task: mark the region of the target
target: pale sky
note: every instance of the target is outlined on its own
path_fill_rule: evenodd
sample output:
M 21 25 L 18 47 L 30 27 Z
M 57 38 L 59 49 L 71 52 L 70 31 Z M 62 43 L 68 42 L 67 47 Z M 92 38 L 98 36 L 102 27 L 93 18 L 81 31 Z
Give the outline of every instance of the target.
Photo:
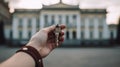
M 70 5 L 79 5 L 80 9 L 85 9 L 85 8 L 89 9 L 94 8 L 98 9 L 101 8 L 106 8 L 108 12 L 107 17 L 107 23 L 109 24 L 113 23 L 116 24 L 120 15 L 120 0 L 62 0 L 62 2 Z M 23 8 L 26 9 L 41 9 L 42 8 L 42 4 L 47 5 L 55 4 L 59 2 L 61 0 L 7 0 L 5 1 L 9 1 L 9 5 L 11 9 L 10 11 L 14 11 L 12 10 L 16 8 L 19 9 Z

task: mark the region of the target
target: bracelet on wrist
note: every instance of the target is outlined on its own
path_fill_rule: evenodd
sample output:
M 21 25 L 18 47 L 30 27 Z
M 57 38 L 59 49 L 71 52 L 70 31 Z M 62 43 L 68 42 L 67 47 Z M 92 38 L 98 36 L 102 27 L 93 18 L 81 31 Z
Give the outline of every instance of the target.
M 39 53 L 34 47 L 30 46 L 25 46 L 23 47 L 17 51 L 16 52 L 16 53 L 20 52 L 24 52 L 28 54 L 34 59 L 35 63 L 35 67 L 43 67 L 43 61 L 41 55 Z

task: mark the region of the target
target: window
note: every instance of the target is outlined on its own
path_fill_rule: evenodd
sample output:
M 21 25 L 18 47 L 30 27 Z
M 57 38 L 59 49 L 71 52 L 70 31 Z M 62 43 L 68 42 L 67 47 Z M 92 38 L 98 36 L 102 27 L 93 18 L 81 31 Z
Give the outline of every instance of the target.
M 113 39 L 113 31 L 111 31 L 110 34 L 110 39 Z
M 39 21 L 38 18 L 36 24 L 38 25 L 36 25 L 38 29 L 39 27 Z
M 31 38 L 32 34 L 30 30 L 28 33 L 28 37 Z
M 12 39 L 13 35 L 13 31 L 11 29 L 10 31 L 10 35 L 9 33 L 10 39 Z
M 102 39 L 102 33 L 103 32 L 99 31 L 99 38 Z
M 22 31 L 19 31 L 19 38 L 21 41 L 22 37 Z
M 22 27 L 23 23 L 23 21 L 21 17 L 19 20 L 19 27 Z
M 70 16 L 66 15 L 66 22 L 68 25 L 69 21 L 69 17 Z
M 62 17 L 63 16 L 59 15 L 59 22 L 61 25 L 62 21 Z
M 81 31 L 81 39 L 84 39 L 84 31 Z
M 76 19 L 76 15 L 73 15 L 73 19 Z
M 76 31 L 73 31 L 73 39 L 76 39 Z
M 93 39 L 93 31 L 90 31 L 90 39 Z
M 30 19 L 28 19 L 28 27 L 31 27 L 32 23 L 32 20 Z
M 104 18 L 99 18 L 99 27 L 102 27 L 104 24 Z
M 55 22 L 55 17 L 56 16 L 52 15 L 52 19 L 51 23 L 54 24 Z
M 69 39 L 69 31 L 66 31 L 66 39 Z
M 84 16 L 81 20 L 81 27 L 84 27 L 85 25 L 85 20 Z
M 73 23 L 76 23 L 76 20 L 77 16 L 75 15 L 73 15 Z
M 44 15 L 44 19 L 45 23 L 48 23 L 48 15 Z
M 90 27 L 92 27 L 94 26 L 94 23 L 93 18 L 89 18 L 90 23 L 89 21 Z
M 48 26 L 48 15 L 44 15 L 44 19 L 45 27 Z

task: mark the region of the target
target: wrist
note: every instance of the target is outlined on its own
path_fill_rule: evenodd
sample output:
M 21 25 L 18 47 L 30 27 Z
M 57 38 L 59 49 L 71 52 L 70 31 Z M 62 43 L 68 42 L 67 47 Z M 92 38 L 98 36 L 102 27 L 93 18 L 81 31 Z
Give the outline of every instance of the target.
M 36 43 L 36 42 L 30 42 L 25 46 L 31 46 L 37 50 L 39 52 L 41 50 L 42 46 L 39 46 L 41 45 Z
M 28 54 L 34 59 L 35 63 L 35 67 L 43 67 L 43 64 L 41 55 L 39 53 L 34 47 L 30 46 L 26 46 L 22 47 L 19 51 L 18 49 L 17 54 L 19 52 L 23 52 Z

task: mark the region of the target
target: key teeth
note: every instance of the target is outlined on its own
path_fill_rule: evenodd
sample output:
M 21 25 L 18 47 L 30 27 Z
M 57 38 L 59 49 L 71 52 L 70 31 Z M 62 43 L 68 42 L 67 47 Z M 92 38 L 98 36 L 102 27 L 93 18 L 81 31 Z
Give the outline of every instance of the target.
M 60 30 L 59 32 L 60 28 L 59 30 L 60 27 L 58 23 L 56 26 L 55 32 L 56 40 L 56 46 L 60 45 L 59 44 L 59 39 L 58 41 Z
M 59 26 L 57 23 L 56 27 L 58 28 Z

